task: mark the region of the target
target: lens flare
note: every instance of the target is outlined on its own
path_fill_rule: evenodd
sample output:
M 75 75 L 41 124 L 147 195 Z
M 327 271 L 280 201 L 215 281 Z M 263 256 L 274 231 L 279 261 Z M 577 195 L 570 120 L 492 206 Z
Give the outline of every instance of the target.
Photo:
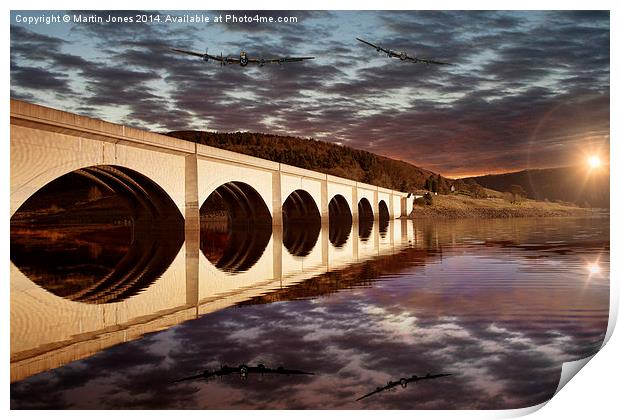
M 599 267 L 598 263 L 590 263 L 587 268 L 591 276 L 592 275 L 596 275 L 600 273 L 601 272 L 600 265 Z

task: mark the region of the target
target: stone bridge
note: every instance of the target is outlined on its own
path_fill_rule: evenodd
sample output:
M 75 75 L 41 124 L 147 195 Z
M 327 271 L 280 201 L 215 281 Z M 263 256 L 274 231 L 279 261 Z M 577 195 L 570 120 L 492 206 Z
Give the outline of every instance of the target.
M 411 212 L 413 203 L 405 193 L 207 146 L 36 105 L 12 99 L 10 112 L 11 134 L 11 189 L 10 196 L 11 216 L 32 195 L 51 181 L 69 172 L 95 168 L 119 167 L 128 169 L 142 176 L 134 180 L 134 189 L 138 191 L 142 179 L 147 178 L 160 187 L 176 206 L 184 218 L 187 228 L 197 228 L 200 205 L 218 188 L 225 185 L 235 185 L 240 192 L 255 191 L 262 199 L 271 216 L 274 225 L 282 225 L 282 205 L 295 191 L 304 191 L 303 198 L 311 198 L 323 219 L 328 219 L 330 206 L 342 212 L 349 212 L 354 223 L 359 215 L 358 209 L 368 205 L 376 219 L 382 210 L 388 213 L 391 219 L 406 216 Z M 246 194 L 236 194 L 240 200 Z
M 396 252 L 416 239 L 411 227 L 404 221 L 391 222 L 381 233 L 378 222 L 363 236 L 354 226 L 366 219 L 393 218 L 409 215 L 413 198 L 404 193 L 202 145 L 11 99 L 10 132 L 11 175 L 10 196 L 11 217 L 37 191 L 65 174 L 76 173 L 123 190 L 154 224 L 171 212 L 161 210 L 167 205 L 181 216 L 185 235 L 182 244 L 165 269 L 138 294 L 102 304 L 91 298 L 69 299 L 55 295 L 32 281 L 15 264 L 11 263 L 11 382 L 87 356 L 107 347 L 237 303 L 253 296 L 367 259 Z M 259 207 L 267 209 L 273 228 L 256 259 L 246 271 L 233 274 L 221 270 L 200 252 L 200 208 L 214 192 L 227 200 L 238 201 L 238 207 L 250 212 Z M 322 223 L 311 247 L 297 255 L 283 244 L 283 208 L 288 210 L 289 217 L 319 213 Z M 342 239 L 334 238 L 327 226 L 330 217 L 349 219 L 349 224 Z

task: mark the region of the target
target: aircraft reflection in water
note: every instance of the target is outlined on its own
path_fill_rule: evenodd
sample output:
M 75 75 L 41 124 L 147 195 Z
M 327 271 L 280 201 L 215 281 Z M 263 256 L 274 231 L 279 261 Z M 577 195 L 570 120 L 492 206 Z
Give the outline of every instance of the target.
M 223 366 L 218 370 L 205 370 L 199 374 L 179 379 L 173 381 L 173 383 L 201 379 L 209 379 L 215 377 L 221 377 L 235 373 L 238 373 L 242 379 L 247 379 L 248 375 L 252 373 L 263 375 L 266 374 L 289 375 L 315 375 L 313 373 L 297 370 L 285 369 L 282 365 L 275 369 L 269 368 L 262 364 L 258 364 L 257 366 L 241 365 L 234 367 Z
M 207 62 L 211 60 L 219 62 L 222 67 L 228 64 L 237 64 L 243 67 L 247 66 L 249 64 L 255 64 L 261 67 L 267 64 L 282 64 L 314 59 L 316 57 L 293 57 L 287 56 L 283 57 L 267 58 L 262 57 L 254 58 L 248 57 L 247 53 L 241 50 L 239 57 L 223 56 L 220 52 L 220 56 L 208 54 L 208 50 L 203 53 L 174 48 L 170 50 L 180 53 L 194 56 L 202 58 L 203 61 Z
M 196 261 L 186 259 L 187 242 L 167 270 L 146 289 L 121 301 L 101 304 L 76 302 L 60 297 L 35 284 L 11 261 L 11 408 L 317 408 L 316 392 L 321 392 L 320 408 L 518 408 L 538 404 L 551 397 L 557 386 L 558 369 L 565 360 L 593 354 L 602 344 L 608 318 L 609 224 L 590 220 L 550 219 L 452 220 L 415 220 L 390 220 L 385 241 L 379 233 L 379 223 L 374 222 L 368 240 L 360 240 L 356 223 L 347 234 L 349 239 L 339 248 L 329 241 L 329 228 L 323 224 L 315 245 L 306 257 L 294 257 L 283 244 L 282 231 L 276 226 L 261 258 L 245 273 L 230 273 L 217 268 L 195 247 Z M 202 373 L 195 369 L 208 360 L 226 361 L 232 358 L 253 362 L 275 360 L 315 375 L 266 376 L 273 387 L 250 380 L 240 385 L 241 368 L 228 362 L 231 375 L 222 384 L 205 381 L 169 383 L 180 376 Z M 499 370 L 483 382 L 475 370 L 460 370 L 457 377 L 421 384 L 413 393 L 396 388 L 437 376 L 395 378 L 377 389 L 367 381 L 360 382 L 370 369 L 382 375 L 402 370 L 403 364 L 432 372 L 433 366 L 444 366 L 446 375 L 464 365 L 479 363 L 481 355 Z M 415 330 L 394 328 L 394 314 L 405 314 Z M 584 262 L 593 260 L 598 255 L 601 274 L 590 277 Z M 508 342 L 517 334 L 531 341 L 525 350 Z M 535 375 L 543 379 L 524 388 L 523 375 Z M 354 366 L 342 354 L 365 358 L 365 364 Z M 468 351 L 463 351 L 463 334 L 454 334 L 455 328 L 468 333 Z M 193 263 L 209 269 L 192 276 Z M 141 398 L 146 383 L 153 398 Z M 360 311 L 360 303 L 380 310 Z M 557 333 L 571 341 L 570 351 Z M 126 369 L 118 369 L 118 360 L 128 362 Z M 502 323 L 491 335 L 489 324 Z M 502 381 L 502 393 L 497 395 L 496 381 Z M 516 372 L 509 360 L 520 360 Z M 135 365 L 131 355 L 144 355 Z M 394 395 L 374 395 L 393 389 Z M 316 256 L 317 266 L 305 263 Z M 418 327 L 425 336 L 418 341 Z M 79 286 L 79 280 L 64 277 Z M 309 386 L 291 386 L 297 381 Z
M 386 385 L 382 387 L 378 387 L 373 391 L 369 393 L 364 395 L 355 401 L 359 401 L 366 398 L 378 393 L 388 390 L 393 389 L 399 385 L 403 388 L 406 388 L 409 383 L 414 382 L 439 378 L 449 376 L 452 374 L 436 374 L 432 375 L 429 373 L 425 376 L 419 377 L 415 375 L 407 378 L 402 378 L 397 381 L 389 381 Z
M 397 58 L 402 61 L 409 60 L 415 63 L 431 64 L 444 65 L 451 65 L 450 63 L 442 62 L 436 60 L 408 55 L 405 51 L 396 51 L 389 49 L 384 48 L 378 45 L 373 44 L 359 38 L 355 38 L 359 41 L 371 47 L 376 49 L 377 52 L 382 52 L 386 53 L 389 58 Z

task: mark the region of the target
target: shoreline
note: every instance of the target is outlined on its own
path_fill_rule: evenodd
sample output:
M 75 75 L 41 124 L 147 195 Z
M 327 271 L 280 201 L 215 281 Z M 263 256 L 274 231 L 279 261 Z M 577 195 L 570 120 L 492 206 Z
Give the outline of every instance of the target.
M 411 219 L 441 218 L 446 219 L 479 218 L 483 219 L 500 218 L 553 217 L 609 217 L 609 209 L 583 208 L 560 203 L 526 200 L 516 203 L 512 203 L 501 198 L 485 198 L 477 199 L 456 195 L 438 195 L 433 197 L 433 205 L 414 205 L 413 210 L 409 217 Z

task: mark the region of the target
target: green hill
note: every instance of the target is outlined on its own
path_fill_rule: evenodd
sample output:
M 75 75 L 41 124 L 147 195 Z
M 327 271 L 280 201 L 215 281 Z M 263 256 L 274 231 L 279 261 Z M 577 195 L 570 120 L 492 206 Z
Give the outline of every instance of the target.
M 610 188 L 609 167 L 603 167 L 596 169 L 590 169 L 586 167 L 562 167 L 546 169 L 530 169 L 517 172 L 468 178 L 485 187 L 500 191 L 508 191 L 514 185 L 520 185 L 530 198 L 538 200 L 564 201 L 587 207 L 609 208 Z
M 307 169 L 405 192 L 423 188 L 428 178 L 436 174 L 403 161 L 391 159 L 368 152 L 317 140 L 267 134 L 239 132 L 235 133 L 224 133 L 193 131 L 173 131 L 166 135 L 211 146 Z

